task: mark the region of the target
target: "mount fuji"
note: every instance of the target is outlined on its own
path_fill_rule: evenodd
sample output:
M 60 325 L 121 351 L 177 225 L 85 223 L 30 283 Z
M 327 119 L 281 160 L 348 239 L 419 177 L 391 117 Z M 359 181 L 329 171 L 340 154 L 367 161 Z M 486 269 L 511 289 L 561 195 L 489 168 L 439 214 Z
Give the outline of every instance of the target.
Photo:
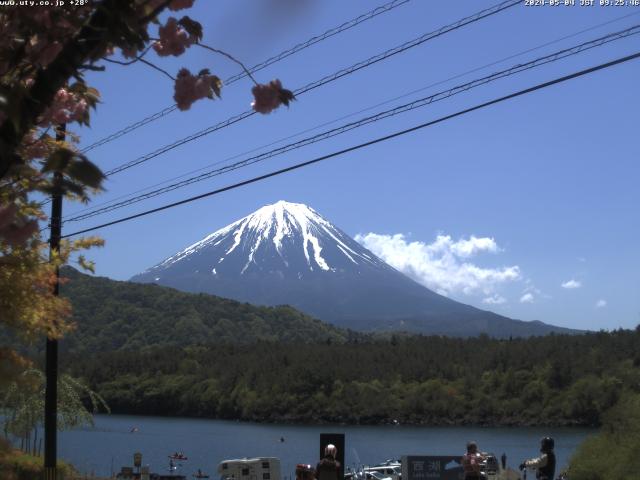
M 261 208 L 249 215 L 211 234 L 131 279 L 135 282 L 154 283 L 184 291 L 206 293 L 260 305 L 277 305 L 288 304 L 312 316 L 339 326 L 360 330 L 402 330 L 431 334 L 467 336 L 483 333 L 501 337 L 538 335 L 569 330 L 537 322 L 518 321 L 451 300 L 430 290 L 394 269 L 306 205 L 280 201 Z

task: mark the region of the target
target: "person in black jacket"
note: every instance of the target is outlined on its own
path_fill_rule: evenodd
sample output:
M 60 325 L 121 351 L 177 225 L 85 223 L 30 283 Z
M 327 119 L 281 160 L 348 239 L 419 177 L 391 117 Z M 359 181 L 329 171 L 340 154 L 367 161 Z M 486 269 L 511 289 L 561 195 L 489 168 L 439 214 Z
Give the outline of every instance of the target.
M 316 480 L 339 480 L 340 464 L 336 459 L 337 453 L 337 448 L 332 444 L 328 444 L 325 448 L 325 454 L 324 456 L 317 465 L 315 474 Z
M 536 480 L 553 480 L 554 478 L 556 465 L 556 457 L 554 451 L 554 440 L 550 437 L 544 437 L 541 441 L 541 446 L 540 450 L 542 454 L 541 456 L 533 459 L 527 460 L 520 465 L 520 470 L 528 468 L 536 471 Z

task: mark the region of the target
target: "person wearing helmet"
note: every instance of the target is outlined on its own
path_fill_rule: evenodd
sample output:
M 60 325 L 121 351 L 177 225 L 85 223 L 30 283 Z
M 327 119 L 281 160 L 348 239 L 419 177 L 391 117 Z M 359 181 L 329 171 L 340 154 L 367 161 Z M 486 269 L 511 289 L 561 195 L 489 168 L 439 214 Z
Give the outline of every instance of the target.
M 478 450 L 477 443 L 472 441 L 467 443 L 467 451 L 462 458 L 462 464 L 464 472 L 464 480 L 481 480 L 481 464 L 485 458 Z
M 554 480 L 556 461 L 556 457 L 554 451 L 554 442 L 553 438 L 547 437 L 541 438 L 541 456 L 533 459 L 527 460 L 520 465 L 520 470 L 524 470 L 526 468 L 536 471 L 536 480 Z
M 325 447 L 324 456 L 316 466 L 315 477 L 318 480 L 339 480 L 340 468 L 340 464 L 336 459 L 337 453 L 337 449 L 334 444 L 329 444 Z

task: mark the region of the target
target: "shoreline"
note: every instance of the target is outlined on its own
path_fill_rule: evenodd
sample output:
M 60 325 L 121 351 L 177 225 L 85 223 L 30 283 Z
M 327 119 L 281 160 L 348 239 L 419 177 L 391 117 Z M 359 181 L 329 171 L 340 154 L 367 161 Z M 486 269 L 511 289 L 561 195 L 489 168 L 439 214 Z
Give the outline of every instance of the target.
M 359 421 L 350 421 L 335 419 L 309 418 L 274 417 L 230 418 L 183 414 L 176 415 L 160 413 L 126 412 L 122 411 L 113 411 L 109 414 L 105 413 L 99 413 L 94 415 L 107 416 L 114 415 L 144 417 L 153 418 L 180 419 L 222 421 L 234 423 L 248 423 L 262 425 L 309 426 L 363 426 L 380 427 L 384 426 L 393 427 L 416 427 L 439 428 L 449 427 L 472 428 L 574 428 L 599 429 L 600 425 L 587 424 L 575 421 L 553 422 L 542 422 L 538 423 L 532 422 L 503 421 L 493 422 L 489 421 L 483 422 L 467 422 L 451 420 L 445 420 L 440 422 L 418 421 L 405 421 L 394 419 L 359 419 Z

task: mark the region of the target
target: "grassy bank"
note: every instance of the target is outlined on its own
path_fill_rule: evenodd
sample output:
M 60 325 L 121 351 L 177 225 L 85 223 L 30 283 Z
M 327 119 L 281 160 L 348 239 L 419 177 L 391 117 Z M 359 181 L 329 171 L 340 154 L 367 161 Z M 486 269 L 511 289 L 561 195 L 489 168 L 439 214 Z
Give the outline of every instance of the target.
M 6 440 L 0 438 L 0 479 L 5 480 L 39 480 L 43 478 L 43 458 L 25 453 L 18 449 L 13 448 Z M 96 477 L 88 477 L 81 475 L 70 465 L 62 461 L 58 461 L 59 480 L 81 480 L 79 479 L 102 480 Z

